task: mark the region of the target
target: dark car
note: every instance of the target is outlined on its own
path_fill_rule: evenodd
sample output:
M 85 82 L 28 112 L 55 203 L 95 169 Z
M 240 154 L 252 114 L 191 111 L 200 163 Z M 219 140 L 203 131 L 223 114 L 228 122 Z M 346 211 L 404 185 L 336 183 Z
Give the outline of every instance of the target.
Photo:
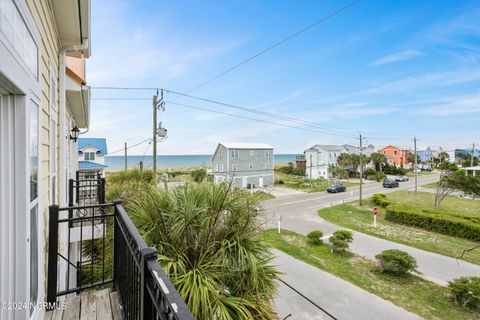
M 388 179 L 385 179 L 383 183 L 383 187 L 388 188 L 392 188 L 399 187 L 399 183 L 396 181 Z
M 409 178 L 405 176 L 399 176 L 401 177 L 397 177 L 396 176 L 395 181 L 400 182 L 405 182 L 409 181 Z
M 327 188 L 327 192 L 331 193 L 344 192 L 346 191 L 346 187 L 344 185 L 340 184 L 335 184 Z

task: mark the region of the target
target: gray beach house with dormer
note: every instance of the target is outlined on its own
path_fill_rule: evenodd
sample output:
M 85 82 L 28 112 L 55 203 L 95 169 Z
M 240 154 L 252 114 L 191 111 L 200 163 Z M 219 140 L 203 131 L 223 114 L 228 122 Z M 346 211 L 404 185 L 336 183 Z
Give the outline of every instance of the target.
M 235 187 L 248 188 L 260 188 L 274 185 L 274 168 L 273 147 L 267 144 L 255 143 L 219 143 L 212 157 L 212 174 L 214 178 L 214 183 L 221 183 L 225 181 L 231 182 Z

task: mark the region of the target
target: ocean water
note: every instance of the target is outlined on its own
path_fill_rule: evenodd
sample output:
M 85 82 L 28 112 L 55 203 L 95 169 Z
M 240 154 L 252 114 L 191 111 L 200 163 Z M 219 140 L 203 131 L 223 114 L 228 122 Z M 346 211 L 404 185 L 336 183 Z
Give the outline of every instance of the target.
M 211 155 L 162 155 L 157 157 L 157 168 L 166 168 L 170 169 L 177 168 L 181 168 L 198 167 L 202 166 L 207 168 L 211 168 Z M 138 167 L 140 162 L 142 160 L 144 164 L 144 168 L 153 167 L 153 158 L 150 154 L 145 156 L 127 156 L 127 162 L 128 168 Z M 124 156 L 105 156 L 105 164 L 108 165 L 108 170 L 118 170 L 124 168 Z M 297 154 L 274 154 L 275 163 L 283 163 L 294 162 Z

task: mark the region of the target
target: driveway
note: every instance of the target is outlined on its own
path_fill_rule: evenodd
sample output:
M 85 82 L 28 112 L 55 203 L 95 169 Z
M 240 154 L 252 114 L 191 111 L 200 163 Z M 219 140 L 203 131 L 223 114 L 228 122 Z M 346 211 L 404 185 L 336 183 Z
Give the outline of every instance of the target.
M 334 194 L 328 194 L 323 192 L 282 198 L 264 202 L 265 214 L 265 224 L 267 228 L 277 228 L 277 216 L 281 216 L 281 227 L 286 229 L 305 234 L 313 230 L 321 230 L 326 236 L 342 228 L 320 218 L 317 211 L 322 208 L 341 203 L 358 199 L 358 187 L 351 187 L 346 193 Z M 456 259 L 411 247 L 361 233 L 353 230 L 354 240 L 351 245 L 351 250 L 355 253 L 373 260 L 375 255 L 386 249 L 399 249 L 407 252 L 416 258 L 422 276 L 432 281 L 442 285 L 455 278 L 463 276 L 480 276 L 480 266 Z M 413 188 L 414 182 L 410 181 L 401 184 L 399 188 L 391 189 L 385 189 L 378 183 L 364 186 L 363 191 L 364 198 L 378 192 L 388 193 L 399 190 L 409 190 Z M 419 176 L 419 185 L 437 181 L 438 175 Z
M 281 282 L 279 288 L 279 297 L 274 301 L 280 320 L 291 314 L 289 320 L 321 320 L 332 319 L 324 310 L 339 320 L 373 320 L 396 319 L 408 320 L 421 318 L 395 305 L 352 284 L 319 269 L 294 258 L 274 248 L 273 252 L 276 257 L 274 261 L 278 266 L 279 270 L 284 273 L 281 278 L 287 285 Z

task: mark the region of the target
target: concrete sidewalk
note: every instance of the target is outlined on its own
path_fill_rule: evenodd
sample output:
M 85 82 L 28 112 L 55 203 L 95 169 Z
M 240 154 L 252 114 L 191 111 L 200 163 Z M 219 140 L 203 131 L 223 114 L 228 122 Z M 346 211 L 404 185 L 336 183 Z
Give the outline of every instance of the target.
M 274 261 L 278 266 L 279 270 L 283 272 L 282 280 L 295 289 L 339 320 L 374 320 L 397 319 L 405 320 L 422 318 L 397 306 L 350 283 L 292 257 L 278 250 L 272 250 L 276 257 Z M 291 314 L 288 320 L 333 319 L 284 283 L 280 283 L 279 296 L 275 301 L 280 320 Z

